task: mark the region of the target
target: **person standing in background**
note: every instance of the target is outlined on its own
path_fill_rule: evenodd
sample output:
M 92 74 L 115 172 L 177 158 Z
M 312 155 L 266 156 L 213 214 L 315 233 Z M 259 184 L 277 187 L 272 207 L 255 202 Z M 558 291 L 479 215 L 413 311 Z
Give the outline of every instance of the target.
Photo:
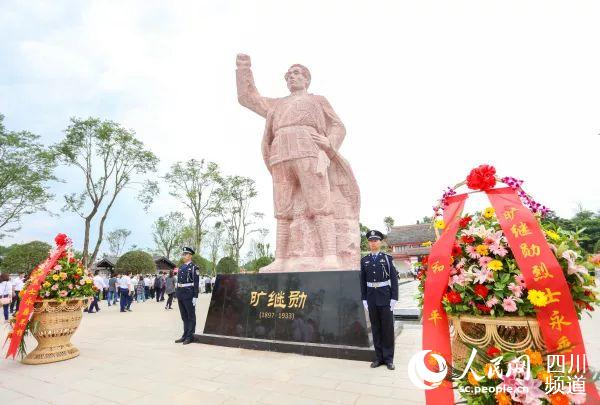
M 118 279 L 118 286 L 120 298 L 120 312 L 126 312 L 127 305 L 129 296 L 129 289 L 131 285 L 131 280 L 128 275 L 122 274 Z
M 131 305 L 134 299 L 135 289 L 134 278 L 133 273 L 129 273 L 130 284 L 129 285 L 128 298 L 126 308 L 127 311 L 131 312 Z M 137 284 L 137 280 L 135 280 L 136 282 Z
M 151 275 L 150 280 L 150 295 L 151 299 L 154 299 L 156 291 L 155 290 L 155 283 L 156 277 L 155 275 Z
M 97 269 L 94 274 L 93 281 L 94 286 L 96 291 L 94 292 L 93 300 L 88 309 L 87 313 L 94 313 L 94 307 L 96 310 L 98 313 L 100 310 L 98 302 L 100 298 L 100 294 L 104 287 L 104 283 L 102 278 L 99 273 Z
M 151 279 L 149 274 L 146 274 L 144 278 L 145 294 L 145 298 L 146 300 L 150 299 L 150 293 L 151 283 Z
M 21 300 L 20 293 L 23 288 L 24 284 L 23 279 L 23 273 L 19 273 L 17 277 L 12 281 L 13 283 L 15 293 L 10 308 L 11 313 L 15 313 L 18 309 Z
M 138 281 L 136 287 L 137 302 L 145 302 L 145 287 L 144 280 L 142 275 L 138 275 Z
M 161 280 L 161 296 L 160 300 L 161 302 L 165 300 L 166 284 L 166 279 L 167 275 L 165 272 L 161 272 L 160 274 Z
M 9 316 L 10 305 L 11 305 L 14 293 L 14 288 L 13 284 L 10 280 L 8 273 L 0 273 L 0 304 L 2 305 L 4 317 L 5 322 L 8 322 Z
M 113 274 L 112 274 L 108 281 L 108 306 L 115 305 L 116 305 L 118 292 L 117 289 L 117 277 Z
M 168 276 L 165 281 L 165 293 L 167 294 L 168 298 L 165 307 L 165 309 L 172 309 L 172 304 L 173 298 L 176 288 L 176 283 L 177 279 L 175 275 L 173 270 L 171 270 Z

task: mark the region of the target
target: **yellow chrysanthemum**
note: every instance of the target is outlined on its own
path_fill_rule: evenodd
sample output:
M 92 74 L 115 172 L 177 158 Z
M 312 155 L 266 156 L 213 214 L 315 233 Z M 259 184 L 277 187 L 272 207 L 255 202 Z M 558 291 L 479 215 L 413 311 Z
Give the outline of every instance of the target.
M 62 271 L 59 275 L 62 280 L 65 280 L 67 277 L 67 273 L 63 272 Z
M 60 278 L 60 276 L 58 274 L 54 274 L 53 276 L 52 274 L 52 278 L 54 281 L 58 281 Z
M 488 219 L 492 218 L 495 214 L 495 209 L 492 207 L 487 207 L 483 212 L 483 216 Z
M 92 280 L 88 278 L 87 280 L 86 278 L 86 283 L 89 284 L 93 283 L 92 282 Z
M 536 378 L 539 380 L 547 384 L 550 383 L 550 382 L 552 378 L 551 374 L 545 370 L 541 370 L 537 373 Z
M 427 241 L 425 242 L 424 242 L 420 245 L 423 247 L 428 247 L 432 246 L 432 241 Z
M 499 379 L 500 377 L 498 374 L 494 365 L 490 363 L 487 363 L 484 368 L 484 374 L 487 378 L 492 379 Z
M 489 262 L 487 267 L 491 270 L 494 271 L 502 270 L 503 266 L 503 263 L 499 260 L 493 260 Z
M 480 384 L 479 383 L 476 379 L 471 370 L 468 374 L 468 381 L 471 385 L 475 386 Z
M 489 246 L 481 244 L 483 245 L 479 245 L 476 247 L 476 251 L 479 255 L 483 256 L 486 256 L 488 253 L 488 247 Z
M 532 289 L 528 291 L 528 298 L 531 303 L 535 306 L 539 307 L 543 307 L 547 305 L 548 303 L 548 299 L 547 295 L 543 292 L 538 290 Z
M 551 230 L 547 230 L 546 232 L 545 230 L 546 235 L 553 240 L 557 241 L 560 237 L 557 233 Z
M 511 397 L 505 392 L 497 392 L 495 396 L 496 402 L 497 405 L 510 405 L 512 404 Z
M 50 287 L 51 283 L 47 281 L 46 280 L 43 284 L 43 287 L 47 288 Z
M 446 225 L 443 219 L 439 219 L 434 222 L 434 227 L 438 229 L 444 229 Z
M 529 356 L 530 364 L 533 365 L 542 365 L 543 361 L 541 353 L 537 351 L 532 350 L 528 348 L 524 352 L 525 354 Z
M 79 267 L 76 271 L 77 274 L 80 275 L 83 273 L 82 269 L 80 268 Z

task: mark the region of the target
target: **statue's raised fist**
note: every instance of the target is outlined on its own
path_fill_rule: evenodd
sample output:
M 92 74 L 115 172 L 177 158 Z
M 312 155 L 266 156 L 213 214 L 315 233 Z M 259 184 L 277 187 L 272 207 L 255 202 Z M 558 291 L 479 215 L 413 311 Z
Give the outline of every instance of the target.
M 238 68 L 245 67 L 250 67 L 251 65 L 251 60 L 249 55 L 243 54 L 239 53 L 241 54 L 237 54 L 236 63 L 236 64 Z

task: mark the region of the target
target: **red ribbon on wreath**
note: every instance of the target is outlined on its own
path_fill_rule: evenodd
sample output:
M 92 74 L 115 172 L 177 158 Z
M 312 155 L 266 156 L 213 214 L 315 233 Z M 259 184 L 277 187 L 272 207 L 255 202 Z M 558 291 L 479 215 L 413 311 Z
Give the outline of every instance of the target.
M 47 275 L 54 267 L 58 261 L 66 252 L 67 247 L 70 243 L 69 238 L 64 234 L 58 234 L 55 239 L 57 249 L 39 266 L 31 272 L 26 288 L 22 292 L 22 299 L 20 303 L 13 329 L 8 335 L 7 340 L 10 339 L 9 347 L 7 351 L 6 358 L 12 357 L 14 359 L 17 353 L 20 344 L 27 326 L 33 313 L 33 309 L 35 302 L 39 299 L 38 295 L 42 284 L 45 280 Z

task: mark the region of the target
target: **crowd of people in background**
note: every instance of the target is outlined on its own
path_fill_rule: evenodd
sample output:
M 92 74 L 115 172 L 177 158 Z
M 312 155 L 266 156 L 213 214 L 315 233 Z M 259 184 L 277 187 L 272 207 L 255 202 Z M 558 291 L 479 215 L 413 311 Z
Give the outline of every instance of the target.
M 106 301 L 109 307 L 119 304 L 120 312 L 132 312 L 131 306 L 133 302 L 140 303 L 150 300 L 156 300 L 156 302 L 165 302 L 165 310 L 172 309 L 177 283 L 176 269 L 168 272 L 161 271 L 156 274 L 142 274 L 138 275 L 113 273 L 110 277 L 105 276 L 96 271 L 93 276 L 93 282 L 97 291 L 90 304 L 84 311 L 91 314 L 100 311 L 100 301 Z M 23 273 L 11 278 L 8 273 L 1 273 L 0 278 L 0 301 L 3 311 L 4 319 L 7 323 L 11 315 L 17 311 L 20 303 L 20 292 L 23 288 L 26 279 Z M 216 279 L 207 275 L 200 275 L 200 293 L 211 293 Z
M 106 300 L 108 306 L 115 306 L 119 304 L 120 312 L 132 312 L 131 306 L 133 302 L 142 303 L 151 300 L 156 300 L 156 302 L 165 302 L 165 309 L 171 310 L 177 285 L 177 278 L 175 269 L 168 272 L 161 271 L 157 274 L 141 274 L 139 275 L 115 273 L 109 277 L 101 276 L 97 270 L 92 278 L 98 292 L 86 310 L 89 314 L 100 310 L 98 302 Z M 216 278 L 205 275 L 200 276 L 200 289 L 201 293 L 211 293 Z

